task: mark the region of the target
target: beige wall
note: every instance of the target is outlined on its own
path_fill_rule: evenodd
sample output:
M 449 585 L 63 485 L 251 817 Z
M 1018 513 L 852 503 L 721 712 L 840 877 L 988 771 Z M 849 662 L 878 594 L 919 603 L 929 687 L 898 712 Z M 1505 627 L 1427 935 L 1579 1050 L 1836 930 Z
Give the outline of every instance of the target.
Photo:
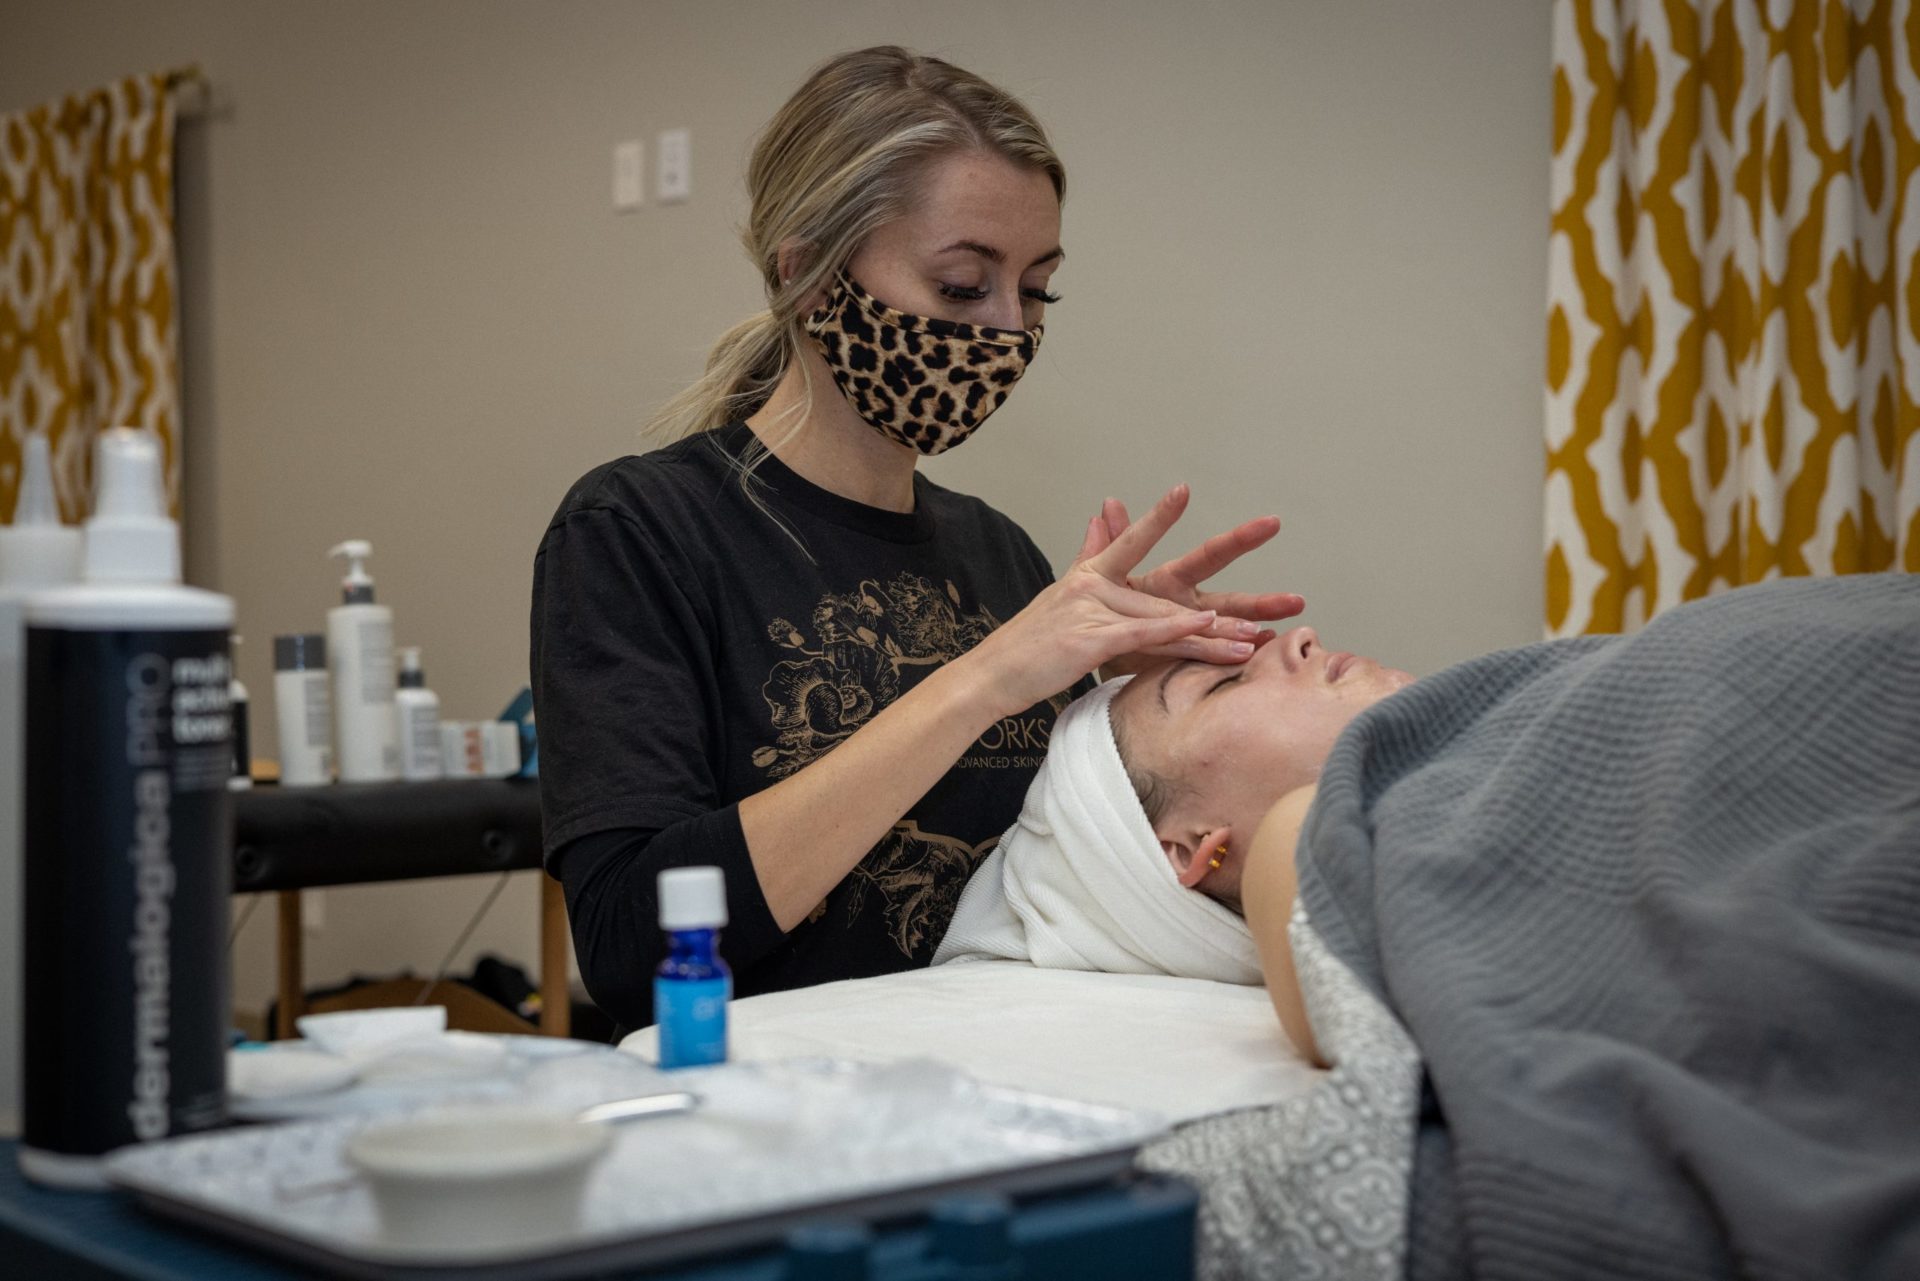
M 189 575 L 238 598 L 258 743 L 272 744 L 270 636 L 320 627 L 336 592 L 326 547 L 349 535 L 371 538 L 381 599 L 395 607 L 400 643 L 420 643 L 448 716 L 491 716 L 525 679 L 526 605 L 533 546 L 571 479 L 636 444 L 635 426 L 698 367 L 709 339 L 759 303 L 734 235 L 745 211 L 740 174 L 752 134 L 818 58 L 848 47 L 893 40 L 950 57 L 1021 94 L 1047 124 L 1070 169 L 1063 268 L 1044 356 L 988 430 L 929 471 L 1011 513 L 1061 563 L 1103 494 L 1141 504 L 1180 478 L 1197 490 L 1187 535 L 1272 509 L 1288 528 L 1228 584 L 1303 591 L 1328 638 L 1421 671 L 1539 635 L 1542 323 L 1549 130 L 1549 6 L 1542 0 L 1340 0 L 950 4 L 755 0 L 537 4 L 481 0 L 150 0 L 0 0 L 0 110 L 23 106 L 127 72 L 199 62 L 213 80 L 212 109 L 181 127 Z M 472 880 L 328 892 L 325 928 L 309 940 L 311 980 L 434 963 L 489 886 Z M 694 199 L 619 216 L 610 210 L 610 146 L 680 125 L 693 131 Z M 470 945 L 533 962 L 534 886 L 521 876 Z M 236 956 L 236 998 L 258 1006 L 270 990 L 271 911 L 245 929 Z

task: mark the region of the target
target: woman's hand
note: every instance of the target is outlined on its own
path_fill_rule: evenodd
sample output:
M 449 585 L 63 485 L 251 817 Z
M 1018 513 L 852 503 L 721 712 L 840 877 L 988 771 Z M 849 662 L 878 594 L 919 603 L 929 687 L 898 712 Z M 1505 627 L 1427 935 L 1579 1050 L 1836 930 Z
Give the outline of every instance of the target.
M 1083 554 L 1061 578 L 966 653 L 935 669 L 822 757 L 739 803 L 740 820 L 764 898 L 780 929 L 792 930 L 994 722 L 1057 695 L 1116 656 L 1138 652 L 1172 653 L 1224 663 L 1245 661 L 1255 650 L 1256 621 L 1220 619 L 1211 605 L 1196 608 L 1130 587 L 1128 577 L 1185 510 L 1185 486 L 1173 490 L 1142 518 Z M 1188 575 L 1217 558 L 1216 541 L 1154 574 Z M 1222 564 L 1239 553 L 1229 547 Z M 1215 635 L 1224 621 L 1231 630 Z
M 1240 557 L 1269 541 L 1282 527 L 1277 515 L 1249 520 L 1234 529 L 1206 540 L 1199 547 L 1145 574 L 1125 580 L 1132 589 L 1193 610 L 1215 612 L 1216 621 L 1203 637 L 1232 640 L 1251 638 L 1256 646 L 1274 638 L 1271 630 L 1250 625 L 1292 617 L 1304 610 L 1304 598 L 1292 593 L 1220 593 L 1201 591 L 1202 585 Z M 1110 497 L 1091 521 L 1076 564 L 1103 553 L 1129 529 L 1131 522 L 1124 504 Z M 1105 664 L 1107 676 L 1127 674 L 1156 658 L 1202 658 L 1217 662 L 1237 662 L 1241 659 L 1200 651 L 1193 639 L 1119 656 Z M 1155 510 L 1172 503 L 1174 520 L 1184 511 L 1191 493 L 1184 483 L 1165 496 Z
M 1187 495 L 1184 485 L 1167 494 L 1141 521 L 1104 540 L 1098 551 L 1083 551 L 1069 571 L 959 661 L 986 680 L 988 693 L 1004 716 L 1053 696 L 1120 655 L 1149 652 L 1232 664 L 1250 658 L 1261 630 L 1253 621 L 1221 620 L 1212 606 L 1197 607 L 1136 589 L 1128 576 L 1184 511 Z M 1182 565 L 1193 560 L 1191 555 L 1170 565 Z

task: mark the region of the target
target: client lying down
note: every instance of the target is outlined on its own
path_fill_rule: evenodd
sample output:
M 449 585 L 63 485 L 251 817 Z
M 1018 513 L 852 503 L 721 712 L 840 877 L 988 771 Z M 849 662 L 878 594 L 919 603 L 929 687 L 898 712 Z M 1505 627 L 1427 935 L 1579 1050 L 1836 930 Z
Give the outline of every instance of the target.
M 939 959 L 1015 953 L 1093 968 L 1215 966 L 1210 976 L 1256 959 L 1282 1023 L 1299 1046 L 1334 1066 L 1316 1099 L 1192 1127 L 1211 1210 L 1209 1257 L 1224 1271 L 1320 1266 L 1380 1275 L 1909 1277 L 1920 1273 L 1920 577 L 1888 575 L 1750 586 L 1670 611 L 1635 636 L 1544 643 L 1475 660 L 1422 680 L 1324 648 L 1310 629 L 1294 629 L 1237 671 L 1178 663 L 1088 695 L 1065 715 L 1020 821 L 970 885 Z

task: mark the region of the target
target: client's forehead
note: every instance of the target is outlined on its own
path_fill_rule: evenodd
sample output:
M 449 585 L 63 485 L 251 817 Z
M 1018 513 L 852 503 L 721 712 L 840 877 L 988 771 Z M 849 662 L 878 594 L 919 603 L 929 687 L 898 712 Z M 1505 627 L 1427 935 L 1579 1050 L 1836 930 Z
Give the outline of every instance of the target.
M 1131 721 L 1143 702 L 1150 707 L 1156 704 L 1156 688 L 1165 668 L 1173 664 L 1160 664 L 1137 673 L 1127 685 L 1116 694 L 1110 705 L 1110 717 L 1118 729 L 1121 720 Z
M 1164 661 L 1144 669 L 1116 696 L 1113 706 L 1116 713 L 1139 721 L 1150 717 L 1162 721 L 1172 714 L 1174 705 L 1170 698 L 1170 691 L 1178 690 L 1182 679 L 1189 671 L 1211 666 L 1199 660 L 1186 659 Z
M 1141 763 L 1135 759 L 1139 754 L 1143 743 L 1166 716 L 1159 701 L 1159 682 L 1168 669 L 1180 666 L 1179 662 L 1171 661 L 1142 670 L 1115 696 L 1109 707 L 1109 718 L 1117 745 L 1124 761 L 1130 766 Z

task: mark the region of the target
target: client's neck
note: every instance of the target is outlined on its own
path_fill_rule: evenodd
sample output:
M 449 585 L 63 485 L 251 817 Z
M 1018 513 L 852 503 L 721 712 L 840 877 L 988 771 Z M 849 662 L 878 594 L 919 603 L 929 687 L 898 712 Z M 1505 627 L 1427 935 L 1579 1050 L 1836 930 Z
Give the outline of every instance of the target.
M 1289 1039 L 1308 1061 L 1324 1066 L 1307 1015 L 1293 960 L 1288 926 L 1297 893 L 1295 849 L 1318 786 L 1311 783 L 1291 789 L 1274 804 L 1258 827 L 1242 881 L 1245 916 L 1256 945 L 1271 1002 Z

